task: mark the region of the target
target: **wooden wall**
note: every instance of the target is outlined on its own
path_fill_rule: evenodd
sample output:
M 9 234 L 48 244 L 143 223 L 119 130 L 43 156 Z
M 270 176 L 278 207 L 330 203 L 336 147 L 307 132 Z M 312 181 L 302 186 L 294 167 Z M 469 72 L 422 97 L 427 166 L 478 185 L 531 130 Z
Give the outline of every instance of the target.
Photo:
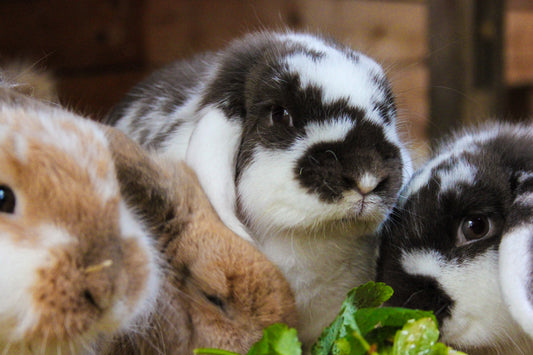
M 373 56 L 383 63 L 393 83 L 403 122 L 402 128 L 414 142 L 425 143 L 428 120 L 428 58 L 439 53 L 429 53 L 427 43 L 428 14 L 426 1 L 282 0 L 85 0 L 5 0 L 0 3 L 0 59 L 4 61 L 14 58 L 22 58 L 36 65 L 53 71 L 57 77 L 62 102 L 96 118 L 101 117 L 135 83 L 155 68 L 173 60 L 189 56 L 198 51 L 215 50 L 225 45 L 230 39 L 252 30 L 287 27 L 327 32 L 340 40 Z M 505 15 L 505 79 L 509 94 L 520 115 L 530 109 L 530 87 L 533 81 L 533 5 L 527 0 L 513 0 L 508 3 Z

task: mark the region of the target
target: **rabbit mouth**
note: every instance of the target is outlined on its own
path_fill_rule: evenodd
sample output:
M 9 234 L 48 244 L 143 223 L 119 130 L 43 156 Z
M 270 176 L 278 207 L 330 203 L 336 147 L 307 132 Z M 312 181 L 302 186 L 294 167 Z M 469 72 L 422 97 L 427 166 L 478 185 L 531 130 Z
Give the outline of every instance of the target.
M 377 196 L 371 195 L 364 195 L 362 196 L 358 193 L 354 191 L 349 192 L 344 194 L 344 199 L 350 206 L 348 213 L 349 216 L 358 220 L 371 221 L 380 221 L 384 218 L 385 213 L 384 209 L 382 205 L 382 199 Z

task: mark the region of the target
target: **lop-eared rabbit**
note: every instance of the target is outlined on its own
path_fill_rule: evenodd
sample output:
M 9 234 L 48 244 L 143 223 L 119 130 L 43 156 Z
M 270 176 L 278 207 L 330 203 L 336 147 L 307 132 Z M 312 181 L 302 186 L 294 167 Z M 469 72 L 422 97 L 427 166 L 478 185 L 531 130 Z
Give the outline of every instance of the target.
M 300 320 L 300 337 L 308 346 L 333 319 L 349 289 L 374 277 L 377 241 L 370 235 L 388 214 L 411 170 L 410 158 L 397 134 L 395 104 L 389 83 L 380 65 L 364 54 L 317 35 L 288 32 L 259 32 L 235 40 L 218 52 L 201 54 L 191 59 L 174 63 L 158 71 L 132 89 L 107 117 L 107 121 L 125 132 L 144 147 L 177 162 L 185 160 L 196 173 L 203 188 L 223 222 L 240 236 L 254 244 L 282 269 L 295 294 Z
M 165 159 L 152 158 L 138 145 L 119 131 L 110 128 L 107 132 L 116 164 L 117 174 L 124 196 L 150 226 L 157 241 L 157 246 L 165 261 L 163 290 L 159 296 L 157 307 L 147 325 L 135 333 L 127 334 L 114 342 L 111 348 L 107 350 L 109 354 L 192 354 L 193 349 L 201 347 L 219 348 L 245 354 L 254 342 L 259 340 L 267 326 L 281 322 L 294 327 L 298 323 L 294 299 L 289 285 L 279 270 L 266 257 L 250 244 L 229 230 L 221 221 L 206 197 L 193 171 L 183 163 L 176 164 Z
M 409 183 L 402 189 L 401 196 L 389 219 L 381 227 L 382 242 L 378 266 L 378 279 L 391 285 L 395 292 L 388 305 L 433 310 L 439 322 L 443 341 L 470 354 L 531 354 L 533 350 L 532 274 L 533 238 L 533 125 L 492 123 L 478 128 L 461 131 L 442 144 L 432 159 L 415 173 Z
M 279 270 L 251 245 L 227 229 L 211 207 L 193 173 L 184 164 L 167 166 L 153 161 L 134 143 L 118 132 L 81 117 L 57 106 L 49 106 L 15 92 L 4 83 L 0 83 L 0 234 L 0 288 L 3 292 L 0 304 L 0 353 L 5 354 L 187 354 L 197 347 L 216 347 L 244 353 L 261 336 L 264 327 L 277 322 L 296 326 L 296 311 L 290 287 Z
M 132 331 L 154 308 L 160 285 L 158 254 L 151 236 L 122 198 L 106 136 L 97 124 L 60 108 L 46 105 L 15 92 L 7 83 L 0 81 L 0 288 L 2 295 L 0 302 L 0 353 L 5 354 L 81 354 L 91 352 L 93 344 L 103 338 L 111 338 L 115 333 Z

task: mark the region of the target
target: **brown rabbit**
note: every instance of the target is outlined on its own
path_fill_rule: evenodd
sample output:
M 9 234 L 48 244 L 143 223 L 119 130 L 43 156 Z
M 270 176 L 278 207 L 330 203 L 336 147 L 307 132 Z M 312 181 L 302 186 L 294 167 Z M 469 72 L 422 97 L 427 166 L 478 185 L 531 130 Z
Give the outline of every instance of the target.
M 158 254 L 151 237 L 122 199 L 106 137 L 100 126 L 60 108 L 49 106 L 18 93 L 0 79 L 0 295 L 0 354 L 82 354 L 95 352 L 93 345 L 121 331 L 131 332 L 133 324 L 142 323 L 143 316 L 149 315 L 154 306 L 160 283 Z
M 238 352 L 246 352 L 253 343 L 261 338 L 263 328 L 277 322 L 283 322 L 295 327 L 296 315 L 294 299 L 289 286 L 279 270 L 250 244 L 230 231 L 221 221 L 205 196 L 195 175 L 184 163 L 179 165 L 149 156 L 135 143 L 117 130 L 109 128 L 108 135 L 115 161 L 122 192 L 150 226 L 157 239 L 157 244 L 166 262 L 164 281 L 157 308 L 144 331 L 124 335 L 106 350 L 112 354 L 189 354 L 197 347 L 216 347 Z

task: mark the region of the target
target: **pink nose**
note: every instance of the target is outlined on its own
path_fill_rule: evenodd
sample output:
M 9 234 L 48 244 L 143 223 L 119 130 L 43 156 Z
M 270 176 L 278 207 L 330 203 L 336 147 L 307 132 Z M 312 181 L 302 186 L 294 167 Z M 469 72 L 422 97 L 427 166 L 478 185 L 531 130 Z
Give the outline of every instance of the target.
M 369 173 L 365 173 L 356 183 L 358 191 L 363 195 L 366 195 L 374 190 L 378 185 L 381 181 L 381 179 L 374 175 Z

